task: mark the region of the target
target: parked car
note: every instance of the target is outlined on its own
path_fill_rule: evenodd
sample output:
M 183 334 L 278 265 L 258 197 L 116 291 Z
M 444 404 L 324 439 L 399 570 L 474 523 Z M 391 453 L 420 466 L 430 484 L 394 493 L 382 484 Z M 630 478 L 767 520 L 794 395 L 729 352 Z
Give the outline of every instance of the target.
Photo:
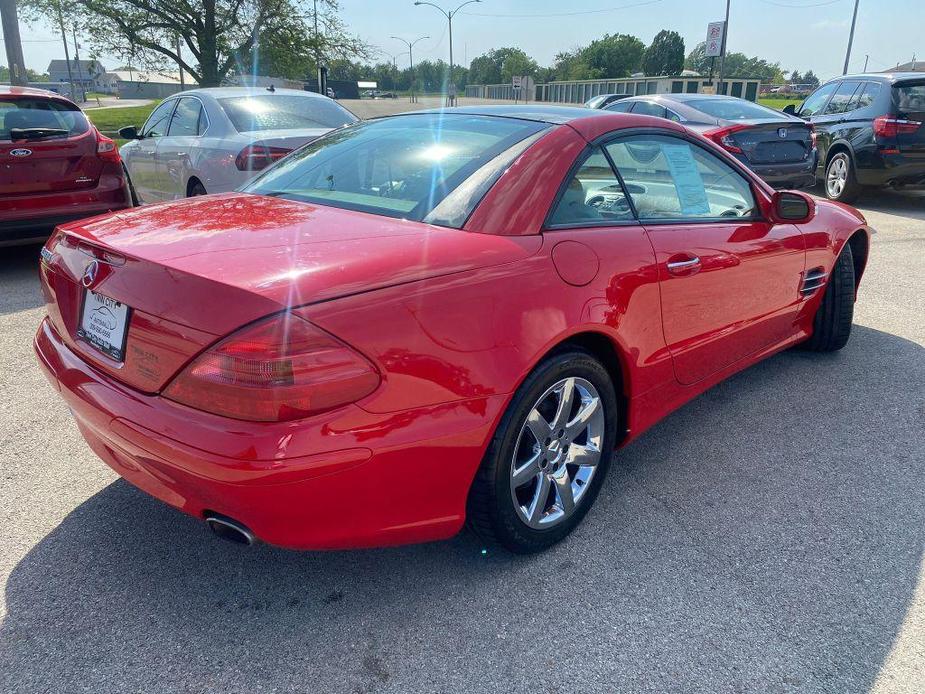
M 228 540 L 320 549 L 386 545 L 449 538 L 468 520 L 478 533 L 516 552 L 538 552 L 567 536 L 589 510 L 602 486 L 614 449 L 628 444 L 667 414 L 723 379 L 779 351 L 801 344 L 812 351 L 838 350 L 849 340 L 855 294 L 867 259 L 870 230 L 858 211 L 797 192 L 776 192 L 725 150 L 669 120 L 579 108 L 519 105 L 435 110 L 361 122 L 317 140 L 261 174 L 240 192 L 170 203 L 61 227 L 46 246 L 41 263 L 48 312 L 34 341 L 39 363 L 69 407 L 93 450 L 131 484 L 208 523 Z
M 789 104 L 784 111 L 811 122 L 817 133 L 819 152 L 819 177 L 823 179 L 826 196 L 834 200 L 851 203 L 868 187 L 925 185 L 925 77 L 920 73 L 876 73 L 841 77 L 827 82 L 814 92 L 798 107 Z
M 332 130 L 357 121 L 356 116 L 332 99 L 312 92 L 295 90 L 230 87 L 184 91 L 165 100 L 155 108 L 142 128 L 128 127 L 120 130 L 120 136 L 131 141 L 121 147 L 121 151 L 134 193 L 140 202 L 148 203 L 234 190 L 252 178 L 255 174 L 304 144 Z
M 591 98 L 584 103 L 587 108 L 598 109 L 602 109 L 611 104 L 622 99 L 628 98 L 631 94 L 601 94 Z
M 643 95 L 623 100 L 606 107 L 609 111 L 638 113 L 664 118 L 681 123 L 715 142 L 776 188 L 797 189 L 815 186 L 815 172 L 817 156 L 813 127 L 800 119 L 740 98 L 717 95 L 691 94 Z
M 0 86 L 0 245 L 17 244 L 46 239 L 55 225 L 62 222 L 125 208 L 132 205 L 119 153 L 113 140 L 100 134 L 74 102 L 48 91 L 28 88 Z

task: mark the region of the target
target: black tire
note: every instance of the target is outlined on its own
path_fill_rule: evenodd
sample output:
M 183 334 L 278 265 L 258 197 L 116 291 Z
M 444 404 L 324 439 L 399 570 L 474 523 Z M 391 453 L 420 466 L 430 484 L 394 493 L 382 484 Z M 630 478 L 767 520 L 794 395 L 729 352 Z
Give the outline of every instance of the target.
M 140 205 L 140 201 L 139 200 L 135 189 L 128 172 L 124 164 L 122 166 L 126 183 L 128 190 L 131 202 L 132 207 L 136 207 Z
M 189 192 L 188 197 L 193 197 L 198 196 L 207 195 L 207 192 L 203 184 L 199 181 L 195 180 L 189 188 Z
M 856 200 L 862 191 L 862 187 L 857 181 L 855 167 L 852 158 L 848 152 L 840 151 L 831 157 L 827 163 L 823 181 L 824 190 L 827 198 L 844 203 L 850 203 Z M 843 165 L 845 169 L 845 180 L 840 192 L 834 192 L 829 183 L 830 174 L 834 168 Z
M 850 245 L 846 243 L 834 266 L 821 303 L 814 318 L 813 335 L 801 345 L 804 349 L 821 352 L 828 352 L 840 350 L 847 344 L 851 333 L 855 295 L 855 280 L 853 256 Z
M 498 544 L 514 553 L 525 554 L 543 551 L 566 537 L 582 520 L 596 499 L 605 478 L 616 443 L 617 423 L 617 400 L 613 381 L 604 366 L 588 352 L 577 348 L 572 348 L 549 357 L 534 370 L 516 392 L 493 437 L 471 488 L 468 500 L 467 518 L 470 528 L 484 540 Z M 567 377 L 576 377 L 590 382 L 596 390 L 604 409 L 604 433 L 602 439 L 600 459 L 587 487 L 570 516 L 548 529 L 532 529 L 518 516 L 511 493 L 511 468 L 520 431 L 538 399 L 552 386 Z

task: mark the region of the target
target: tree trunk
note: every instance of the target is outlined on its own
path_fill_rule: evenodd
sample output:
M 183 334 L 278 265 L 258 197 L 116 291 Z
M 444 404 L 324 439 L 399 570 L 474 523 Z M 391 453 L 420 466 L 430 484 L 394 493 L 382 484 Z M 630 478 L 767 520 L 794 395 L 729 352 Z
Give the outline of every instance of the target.
M 204 31 L 198 38 L 199 47 L 201 52 L 200 69 L 201 74 L 200 87 L 215 87 L 220 86 L 223 75 L 219 75 L 219 69 L 218 65 L 219 59 L 217 45 L 215 14 L 215 0 L 204 0 Z

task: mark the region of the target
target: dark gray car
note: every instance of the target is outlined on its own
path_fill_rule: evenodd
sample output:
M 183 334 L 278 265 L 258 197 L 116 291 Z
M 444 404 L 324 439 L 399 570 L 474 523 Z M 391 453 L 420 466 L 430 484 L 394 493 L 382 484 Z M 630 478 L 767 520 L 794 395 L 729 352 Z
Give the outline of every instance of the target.
M 695 94 L 666 94 L 631 97 L 608 105 L 604 110 L 656 116 L 679 122 L 714 141 L 758 174 L 763 179 L 776 188 L 801 188 L 814 186 L 817 158 L 814 133 L 812 125 L 801 119 L 746 100 L 728 96 Z

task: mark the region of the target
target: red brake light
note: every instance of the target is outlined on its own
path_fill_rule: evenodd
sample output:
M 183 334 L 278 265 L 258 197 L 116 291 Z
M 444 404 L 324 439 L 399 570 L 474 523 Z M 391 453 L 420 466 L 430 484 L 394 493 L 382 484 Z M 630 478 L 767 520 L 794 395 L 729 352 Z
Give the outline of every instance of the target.
M 889 116 L 880 116 L 874 119 L 873 126 L 874 133 L 877 138 L 888 139 L 896 138 L 899 134 L 908 134 L 915 133 L 922 124 L 920 121 L 909 120 L 893 118 Z
M 103 135 L 97 130 L 97 156 L 101 159 L 118 163 L 121 159 L 116 143 L 110 138 Z
M 275 147 L 259 144 L 253 144 L 247 146 L 239 152 L 235 160 L 237 169 L 243 171 L 255 171 L 263 169 L 289 154 L 292 150 L 288 148 L 279 147 Z
M 375 390 L 381 379 L 371 363 L 343 342 L 292 313 L 284 313 L 245 327 L 199 355 L 168 385 L 163 394 L 167 398 L 194 408 L 233 418 L 254 421 L 286 421 L 301 418 L 359 400 Z
M 727 151 L 737 154 L 742 154 L 742 149 L 736 145 L 731 136 L 732 134 L 747 129 L 751 126 L 740 124 L 705 132 L 704 136 L 710 139 Z

